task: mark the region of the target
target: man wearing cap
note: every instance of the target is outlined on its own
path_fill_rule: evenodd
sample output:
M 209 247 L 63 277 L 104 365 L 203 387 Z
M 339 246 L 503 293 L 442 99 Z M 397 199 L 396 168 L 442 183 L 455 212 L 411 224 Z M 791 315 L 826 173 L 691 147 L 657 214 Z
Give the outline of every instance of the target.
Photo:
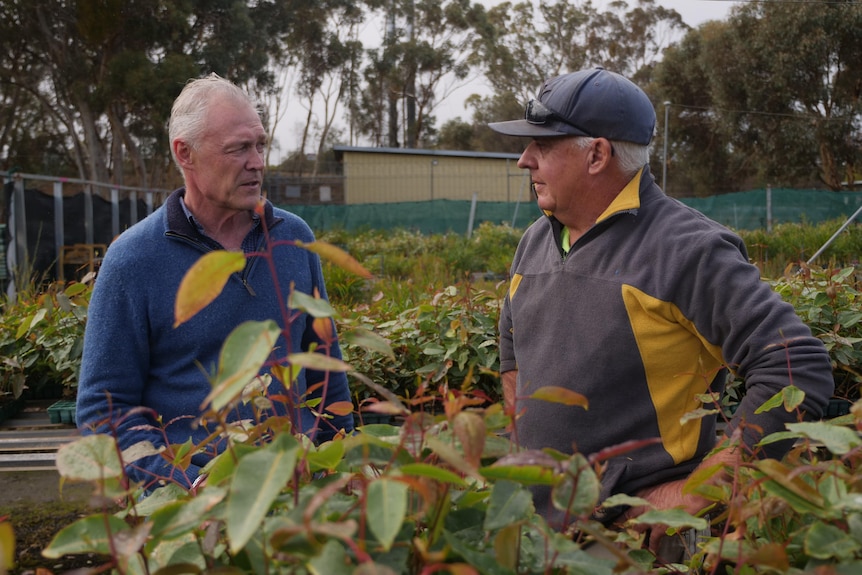
M 785 443 L 754 447 L 761 436 L 781 430 L 800 414 L 779 408 L 756 414 L 763 402 L 791 383 L 806 393 L 800 410 L 810 418 L 820 418 L 834 387 L 829 357 L 824 346 L 760 277 L 739 236 L 663 193 L 648 170 L 648 148 L 657 122 L 654 107 L 642 89 L 618 74 L 597 67 L 549 79 L 526 107 L 525 119 L 489 124 L 498 133 L 531 138 L 517 165 L 530 171 L 535 198 L 545 215 L 527 229 L 512 260 L 510 285 L 500 318 L 500 357 L 505 403 L 517 413 L 512 438 L 525 449 L 549 448 L 588 455 L 633 440 L 645 440 L 641 447 L 609 460 L 602 476 L 602 499 L 616 493 L 639 495 L 660 509 L 680 507 L 695 514 L 709 502 L 681 489 L 695 468 L 736 461 L 742 451 L 780 458 L 788 447 Z M 745 382 L 745 395 L 724 433 L 735 445 L 712 453 L 717 443 L 716 415 L 684 420 L 683 416 L 703 406 L 703 393 L 722 391 L 728 367 Z M 584 395 L 589 403 L 587 409 L 528 398 L 537 388 L 555 385 Z M 548 488 L 534 490 L 536 508 L 555 528 L 564 528 L 565 515 L 552 505 Z M 598 509 L 595 517 L 608 524 L 636 517 L 643 509 L 614 510 Z M 663 533 L 654 529 L 646 539 L 650 549 L 657 553 Z

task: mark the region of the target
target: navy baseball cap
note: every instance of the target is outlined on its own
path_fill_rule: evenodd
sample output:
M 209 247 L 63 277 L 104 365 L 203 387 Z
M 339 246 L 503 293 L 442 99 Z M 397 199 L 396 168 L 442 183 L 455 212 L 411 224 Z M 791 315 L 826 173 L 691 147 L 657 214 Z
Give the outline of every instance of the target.
M 545 82 L 537 98 L 527 103 L 524 119 L 492 123 L 488 124 L 491 129 L 504 135 L 535 137 L 550 137 L 567 135 L 597 137 L 646 145 L 651 141 L 656 123 L 655 109 L 648 97 L 637 85 L 619 74 L 598 67 L 555 77 Z

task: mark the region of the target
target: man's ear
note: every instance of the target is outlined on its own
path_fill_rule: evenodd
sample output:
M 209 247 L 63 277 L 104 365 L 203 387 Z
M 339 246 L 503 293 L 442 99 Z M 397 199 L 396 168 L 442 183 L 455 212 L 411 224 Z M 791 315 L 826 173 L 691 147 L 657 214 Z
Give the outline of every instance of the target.
M 178 162 L 182 166 L 186 166 L 192 164 L 192 149 L 186 142 L 180 139 L 175 139 L 172 143 L 173 152 Z
M 597 173 L 607 168 L 610 164 L 614 151 L 611 142 L 605 138 L 596 138 L 591 145 L 589 155 L 589 169 L 590 173 Z

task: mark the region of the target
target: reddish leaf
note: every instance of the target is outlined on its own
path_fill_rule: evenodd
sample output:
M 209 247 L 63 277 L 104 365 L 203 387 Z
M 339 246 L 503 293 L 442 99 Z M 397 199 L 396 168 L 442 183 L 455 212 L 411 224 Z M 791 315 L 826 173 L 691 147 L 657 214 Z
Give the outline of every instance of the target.
M 313 320 L 312 326 L 315 333 L 323 342 L 329 342 L 333 341 L 333 321 L 329 318 L 318 317 Z
M 545 386 L 538 389 L 528 397 L 539 400 L 571 406 L 578 406 L 583 407 L 586 411 L 588 408 L 588 401 L 586 397 L 581 394 L 559 386 Z
M 378 401 L 380 402 L 370 403 L 362 408 L 362 412 L 367 412 L 388 415 L 400 415 L 404 413 L 404 409 L 400 406 L 387 401 Z
M 350 401 L 339 401 L 327 405 L 325 409 L 326 411 L 335 415 L 342 416 L 347 415 L 353 412 L 353 403 Z
M 366 279 L 370 279 L 374 276 L 361 265 L 358 261 L 345 251 L 329 243 L 318 241 L 307 243 L 296 240 L 294 244 L 317 254 L 322 258 L 327 260 L 347 271 Z
M 465 458 L 469 464 L 479 467 L 485 443 L 486 433 L 486 427 L 482 418 L 475 413 L 467 412 L 459 412 L 454 419 L 454 432 L 458 439 L 461 443 Z

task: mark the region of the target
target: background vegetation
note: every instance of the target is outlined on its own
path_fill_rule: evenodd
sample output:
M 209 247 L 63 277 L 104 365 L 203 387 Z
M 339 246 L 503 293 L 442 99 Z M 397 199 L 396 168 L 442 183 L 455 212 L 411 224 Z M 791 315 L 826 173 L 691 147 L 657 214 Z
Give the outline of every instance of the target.
M 346 339 L 344 353 L 359 372 L 403 397 L 413 397 L 418 393 L 432 395 L 442 386 L 474 391 L 493 401 L 499 399 L 496 343 L 499 308 L 507 287 L 508 267 L 522 232 L 509 226 L 482 223 L 470 239 L 458 234 L 424 235 L 410 230 L 345 232 L 337 230 L 321 234 L 319 239 L 343 248 L 376 277 L 367 281 L 325 260 L 324 269 L 329 296 L 338 313 L 339 332 L 363 328 L 386 338 L 396 354 L 388 358 Z M 858 385 L 862 378 L 862 303 L 859 299 L 859 256 L 862 252 L 862 225 L 850 224 L 810 267 L 805 260 L 829 240 L 843 222 L 835 221 L 815 225 L 781 224 L 771 231 L 742 231 L 752 259 L 764 275 L 831 350 L 839 389 L 836 396 L 857 400 Z M 59 385 L 66 397 L 75 395 L 91 280 L 84 283 L 35 285 L 19 293 L 16 301 L 5 301 L 0 319 L 0 394 L 19 397 L 27 388 L 30 396 Z M 356 381 L 353 393 L 357 407 L 376 393 Z
M 26 556 L 30 566 L 86 565 L 125 574 L 171 572 L 384 574 L 449 572 L 464 575 L 563 573 L 598 575 L 684 572 L 695 568 L 703 573 L 853 573 L 862 567 L 862 507 L 859 502 L 862 403 L 840 418 L 794 424 L 765 441 L 793 440 L 795 448 L 781 461 L 759 457 L 757 449 L 742 452 L 725 481 L 713 482 L 714 468 L 692 476 L 686 487 L 715 502 L 711 521 L 676 511 L 649 510 L 640 520 L 675 537 L 694 528 L 700 533 L 696 553 L 682 564 L 661 565 L 641 548 L 642 535 L 631 527 L 611 531 L 592 519 L 605 458 L 638 448 L 628 444 L 595 454 L 517 451 L 504 432 L 510 416 L 483 386 L 482 377 L 495 381 L 495 321 L 505 282 L 465 270 L 488 267 L 514 232 L 488 227 L 471 240 L 451 236 L 426 238 L 404 231 L 388 248 L 407 257 L 474 262 L 461 268 L 440 264 L 431 268 L 442 277 L 426 277 L 417 269 L 405 279 L 399 265 L 389 277 L 384 258 L 379 276 L 356 285 L 329 274 L 335 310 L 293 294 L 292 305 L 318 316 L 337 315 L 346 353 L 344 366 L 327 358 L 302 358 L 303 365 L 350 370 L 357 405 L 331 406 L 340 413 L 354 410 L 361 425 L 359 433 L 317 446 L 295 433 L 287 417 L 246 421 L 244 434 L 225 427 L 232 446 L 207 469 L 207 479 L 188 491 L 169 484 L 145 498 L 124 477 L 122 466 L 154 451 L 145 444 L 121 453 L 110 435 L 90 436 L 60 448 L 56 463 L 65 481 L 90 483 L 95 490 L 85 517 L 65 518 L 53 541 L 33 540 L 18 510 L 0 511 L 0 543 L 8 549 L 18 533 L 29 546 L 43 546 L 43 565 Z M 792 262 L 771 282 L 829 347 L 836 373 L 858 399 L 860 346 L 859 270 L 851 265 L 840 269 Z M 25 318 L 17 331 L 30 341 L 64 315 L 47 313 L 66 296 L 85 308 L 89 284 L 72 283 L 39 302 L 45 312 L 7 304 L 5 316 Z M 554 532 L 535 513 L 527 487 L 536 483 L 552 486 L 554 504 L 565 511 L 575 537 Z M 213 384 L 219 390 L 206 417 L 219 422 L 238 400 L 266 409 L 269 401 L 257 389 Z M 244 359 L 223 375 L 230 381 L 235 373 L 256 373 L 269 352 L 243 353 L 244 338 L 228 338 L 225 352 Z M 371 232 L 350 237 L 365 261 L 378 261 L 380 237 Z M 792 386 L 766 403 L 762 409 L 796 409 L 802 397 Z M 175 466 L 185 466 L 198 445 L 169 445 L 162 455 Z M 582 544 L 604 545 L 617 559 L 603 562 L 583 553 Z M 585 409 L 585 401 L 548 391 L 541 398 Z M 640 505 L 644 501 L 621 493 L 605 504 Z M 373 415 L 398 416 L 396 426 L 366 421 Z M 15 559 L 5 552 L 0 558 L 0 571 Z M 260 325 L 248 329 L 272 330 L 271 322 L 252 322 Z M 185 299 L 190 310 L 198 310 L 202 303 Z M 291 370 L 277 370 L 277 377 L 290 377 Z

